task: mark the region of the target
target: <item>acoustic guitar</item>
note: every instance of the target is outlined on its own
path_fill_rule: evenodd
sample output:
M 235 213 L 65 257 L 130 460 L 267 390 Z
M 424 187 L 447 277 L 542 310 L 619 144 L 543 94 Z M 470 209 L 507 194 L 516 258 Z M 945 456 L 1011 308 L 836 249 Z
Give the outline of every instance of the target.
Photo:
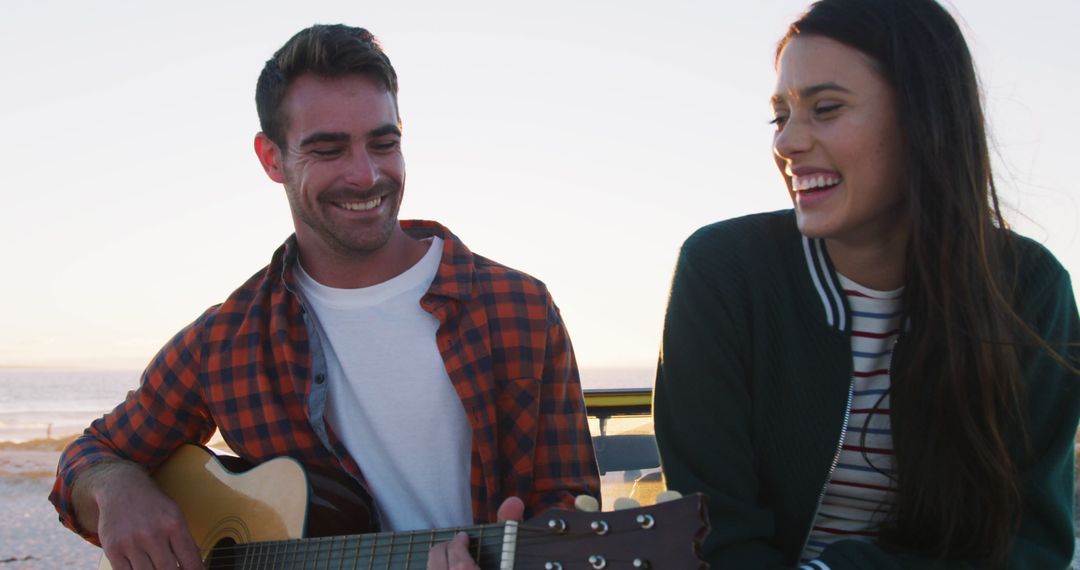
M 327 569 L 340 570 L 425 569 L 431 545 L 450 540 L 460 530 L 470 535 L 470 551 L 482 570 L 546 570 L 707 569 L 700 557 L 701 542 L 708 529 L 703 498 L 697 494 L 648 507 L 602 512 L 551 510 L 525 522 L 506 522 L 469 527 L 407 532 L 368 532 L 372 519 L 362 487 L 307 470 L 292 458 L 277 458 L 243 472 L 235 472 L 204 446 L 183 445 L 152 474 L 159 487 L 179 505 L 206 566 L 212 569 Z M 112 569 L 104 556 L 98 570 Z

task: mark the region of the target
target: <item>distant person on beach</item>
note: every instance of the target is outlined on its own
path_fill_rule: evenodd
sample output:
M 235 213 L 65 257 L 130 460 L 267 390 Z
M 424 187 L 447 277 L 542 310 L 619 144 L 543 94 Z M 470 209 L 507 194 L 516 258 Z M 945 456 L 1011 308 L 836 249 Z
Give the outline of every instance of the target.
M 471 252 L 451 231 L 432 221 L 397 220 L 405 179 L 395 70 L 373 35 L 361 28 L 319 24 L 295 34 L 266 64 L 257 82 L 256 102 L 261 128 L 253 145 L 267 176 L 284 186 L 296 229 L 265 266 L 222 303 L 207 310 L 168 342 L 143 373 L 141 386 L 113 411 L 96 421 L 63 452 L 51 497 L 65 525 L 102 546 L 114 568 L 199 568 L 202 562 L 176 505 L 156 488 L 146 473 L 186 442 L 207 442 L 216 429 L 239 457 L 255 465 L 285 455 L 311 466 L 341 470 L 361 482 L 374 501 L 382 531 L 465 526 L 521 517 L 555 507 L 572 507 L 576 495 L 599 496 L 599 481 L 575 360 L 560 313 L 542 282 Z M 428 568 L 471 565 L 464 534 L 433 549 Z
M 704 555 L 714 568 L 802 569 L 971 568 L 1061 569 L 1069 566 L 1074 546 L 1074 438 L 1080 413 L 1080 319 L 1067 272 L 1044 246 L 1009 230 L 998 205 L 976 75 L 963 35 L 951 15 L 933 0 L 821 0 L 789 26 L 777 49 L 773 154 L 795 209 L 731 219 L 703 227 L 681 249 L 670 293 L 655 391 L 655 428 L 667 484 L 674 490 L 708 494 L 712 527 Z

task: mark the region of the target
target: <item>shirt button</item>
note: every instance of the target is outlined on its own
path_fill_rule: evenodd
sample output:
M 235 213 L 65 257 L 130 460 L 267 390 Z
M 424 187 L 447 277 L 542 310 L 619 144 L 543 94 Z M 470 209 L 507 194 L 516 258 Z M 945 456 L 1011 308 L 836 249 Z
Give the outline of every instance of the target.
M 325 375 L 323 374 L 317 374 L 314 379 L 316 384 L 322 384 L 325 380 Z

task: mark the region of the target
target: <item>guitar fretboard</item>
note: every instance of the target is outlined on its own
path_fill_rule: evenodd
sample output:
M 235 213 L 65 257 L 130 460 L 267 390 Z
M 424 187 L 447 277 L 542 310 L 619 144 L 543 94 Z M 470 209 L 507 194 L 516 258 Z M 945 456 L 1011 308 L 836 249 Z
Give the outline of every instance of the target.
M 426 568 L 429 551 L 433 545 L 451 540 L 458 532 L 465 531 L 470 537 L 470 552 L 483 570 L 498 570 L 514 559 L 514 547 L 518 528 L 516 523 L 499 523 L 472 527 L 408 532 L 395 532 L 221 545 L 213 549 L 206 566 L 212 570 L 225 569 L 244 570 L 293 568 L 319 570 L 323 569 L 344 570 L 422 570 Z

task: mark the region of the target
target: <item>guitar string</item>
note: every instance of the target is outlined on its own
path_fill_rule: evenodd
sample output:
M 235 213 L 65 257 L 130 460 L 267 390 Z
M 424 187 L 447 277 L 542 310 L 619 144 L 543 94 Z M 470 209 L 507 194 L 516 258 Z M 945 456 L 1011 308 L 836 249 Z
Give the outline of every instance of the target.
M 388 535 L 374 535 L 370 534 L 346 536 L 318 537 L 305 539 L 293 539 L 236 544 L 212 549 L 213 560 L 224 560 L 223 554 L 237 556 L 248 554 L 254 549 L 280 550 L 292 548 L 292 552 L 311 551 L 321 551 L 330 542 L 330 550 L 339 551 L 354 550 L 362 554 L 373 553 L 377 556 L 410 545 L 405 542 L 410 535 L 412 539 L 412 552 L 416 552 L 416 547 L 423 547 L 425 552 L 430 549 L 430 545 L 449 540 L 459 532 L 456 528 L 434 532 L 398 533 L 392 538 Z M 562 541 L 568 538 L 589 537 L 592 533 L 574 534 L 556 534 L 539 529 L 518 529 L 518 544 L 530 545 Z M 470 548 L 475 550 L 478 545 L 483 547 L 498 546 L 504 543 L 504 537 L 501 533 L 497 535 L 485 537 L 470 543 Z M 333 542 L 342 542 L 340 546 L 334 546 Z M 377 544 L 380 537 L 384 545 Z M 256 551 L 256 555 L 264 555 Z
M 367 560 L 336 556 L 331 553 L 320 553 L 313 562 L 301 553 L 294 556 L 286 556 L 240 561 L 239 568 L 243 570 L 269 568 L 292 568 L 296 563 L 307 569 L 311 563 L 313 568 L 333 568 L 335 564 L 339 570 L 355 570 L 363 566 L 370 568 L 385 568 L 410 570 L 415 568 L 426 569 L 426 557 L 419 557 L 408 560 L 392 559 Z M 516 564 L 526 566 L 532 563 L 539 563 L 557 561 L 567 562 L 567 559 L 549 555 L 516 553 L 513 559 Z M 496 568 L 502 564 L 501 552 L 487 552 L 474 557 L 482 569 Z M 620 567 L 633 564 L 636 560 L 624 555 L 606 558 L 607 564 Z M 233 561 L 227 566 L 234 569 Z
M 420 568 L 426 568 L 427 556 L 418 556 L 408 560 L 380 557 L 369 559 L 348 557 L 329 552 L 319 552 L 312 560 L 311 553 L 301 552 L 278 556 L 267 556 L 231 561 L 214 561 L 209 568 L 216 568 L 220 564 L 230 568 L 290 568 L 299 565 L 306 568 L 334 568 L 354 570 L 360 568 L 413 568 L 414 564 Z M 532 562 L 541 562 L 559 561 L 561 556 L 555 555 L 528 554 L 516 553 L 512 559 L 519 565 L 526 565 Z M 493 568 L 500 565 L 502 561 L 501 552 L 487 552 L 472 556 L 482 568 Z M 630 563 L 632 559 L 608 558 L 609 564 Z
M 350 570 L 355 570 L 364 566 L 371 568 L 401 570 L 426 569 L 426 558 L 414 558 L 406 561 L 390 559 L 377 561 L 377 565 L 366 564 L 367 560 L 328 556 L 323 560 L 310 560 L 303 557 L 276 557 L 265 560 L 256 560 L 240 561 L 239 567 L 230 564 L 228 568 L 238 568 L 242 570 L 293 568 L 297 564 L 304 568 Z M 574 561 L 557 556 L 517 553 L 513 559 L 515 565 L 528 566 L 532 563 L 539 563 L 559 561 L 565 563 Z M 501 567 L 502 560 L 496 552 L 474 558 L 483 570 Z M 606 557 L 606 564 L 616 567 L 629 567 L 641 558 L 628 558 L 624 556 Z M 577 560 L 582 564 L 588 563 L 584 560 Z
M 393 536 L 384 534 L 310 538 L 240 544 L 212 549 L 208 563 L 231 565 L 246 558 L 257 558 L 250 563 L 270 562 L 261 558 L 274 557 L 291 558 L 295 562 L 298 557 L 302 560 L 314 555 L 316 560 L 326 555 L 328 562 L 352 560 L 354 565 L 363 562 L 377 563 L 379 567 L 388 562 L 393 562 L 393 555 L 405 555 L 405 536 L 425 538 L 422 542 L 412 541 L 412 546 L 423 546 L 450 540 L 460 529 L 442 529 L 438 531 L 420 531 L 412 533 L 400 533 Z M 596 533 L 588 532 L 559 534 L 541 529 L 519 527 L 517 545 L 531 547 L 596 538 Z M 469 543 L 469 551 L 478 557 L 500 554 L 504 541 L 503 535 L 499 535 Z M 607 535 L 620 535 L 635 531 L 612 531 Z M 518 554 L 515 559 L 522 560 L 530 557 Z M 372 548 L 368 548 L 363 542 L 369 538 Z M 379 538 L 388 543 L 381 546 L 377 544 Z M 420 552 L 425 555 L 431 546 L 427 546 Z M 530 558 L 541 559 L 544 556 L 534 555 Z M 486 528 L 502 528 L 497 524 Z M 426 559 L 416 561 L 426 565 Z M 416 550 L 411 548 L 410 553 L 417 554 Z M 337 547 L 333 542 L 341 542 Z M 359 559 L 353 553 L 359 553 Z

